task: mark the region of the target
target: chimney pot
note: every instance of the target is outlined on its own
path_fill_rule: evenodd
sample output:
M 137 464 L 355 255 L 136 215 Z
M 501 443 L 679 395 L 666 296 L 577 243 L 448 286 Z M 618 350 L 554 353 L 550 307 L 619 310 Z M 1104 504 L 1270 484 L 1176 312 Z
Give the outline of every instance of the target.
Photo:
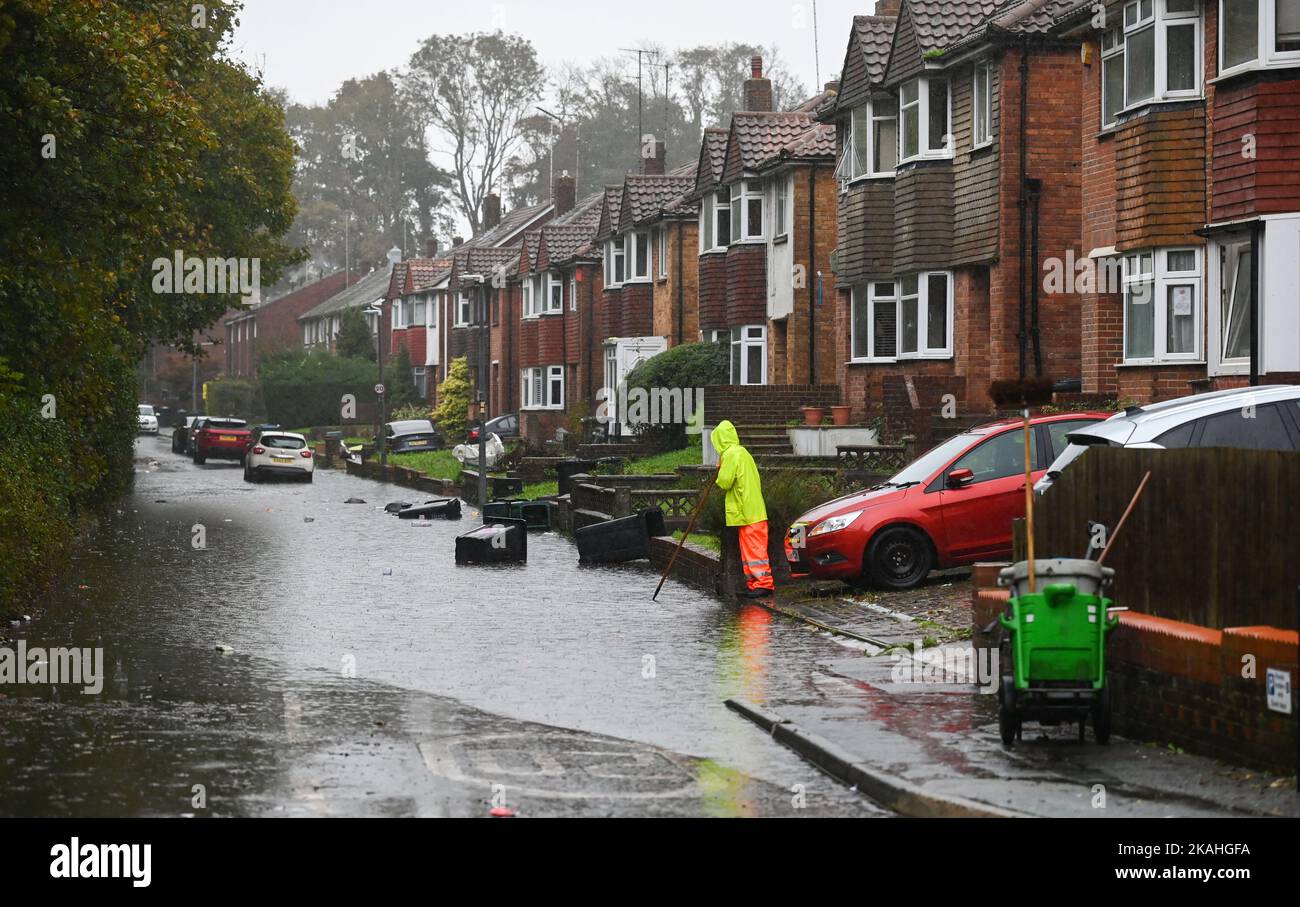
M 439 250 L 439 244 L 437 238 L 431 238 L 426 239 L 425 247 L 426 257 L 431 259 L 436 258 Z
M 499 225 L 501 220 L 501 197 L 496 193 L 491 193 L 484 199 L 483 222 L 483 230 L 485 231 L 493 229 Z
M 464 242 L 463 237 L 457 236 L 453 236 L 452 242 L 453 248 L 461 246 Z
M 763 61 L 761 55 L 754 55 L 751 59 L 751 78 L 755 79 L 759 79 L 763 78 Z
M 666 171 L 666 144 L 662 141 L 655 141 L 653 147 L 651 156 L 643 157 L 641 170 L 644 175 L 663 175 Z
M 576 180 L 565 170 L 560 176 L 556 177 L 553 189 L 553 201 L 555 208 L 555 215 L 560 216 L 572 210 L 576 204 Z

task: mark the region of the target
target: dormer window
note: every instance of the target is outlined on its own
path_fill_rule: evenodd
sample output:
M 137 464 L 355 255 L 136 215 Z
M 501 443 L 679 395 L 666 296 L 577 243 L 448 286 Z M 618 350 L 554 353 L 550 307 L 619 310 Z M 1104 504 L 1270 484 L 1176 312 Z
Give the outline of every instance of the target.
M 650 280 L 651 266 L 651 251 L 650 236 L 648 231 L 633 231 L 625 234 L 624 238 L 629 277 L 628 282 L 641 282 Z
M 738 243 L 763 240 L 765 235 L 764 230 L 764 194 L 762 181 L 744 180 L 731 187 L 731 207 L 730 222 L 732 229 L 732 243 Z
M 951 158 L 950 126 L 951 114 L 948 84 L 946 80 L 936 77 L 922 77 L 904 83 L 900 88 L 899 111 L 901 126 L 899 133 L 899 162 L 904 163 L 925 158 Z
M 606 247 L 604 282 L 606 287 L 613 288 L 621 286 L 625 279 L 625 249 L 622 237 L 607 240 Z

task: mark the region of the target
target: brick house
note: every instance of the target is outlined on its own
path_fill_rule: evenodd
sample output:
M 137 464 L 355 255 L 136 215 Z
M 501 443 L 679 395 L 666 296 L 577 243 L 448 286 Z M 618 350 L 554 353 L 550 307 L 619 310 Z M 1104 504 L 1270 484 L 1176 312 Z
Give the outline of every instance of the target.
M 1079 5 L 1077 0 L 1035 0 L 1013 3 L 888 0 L 877 4 L 877 15 L 855 17 L 836 101 L 824 113 L 840 125 L 840 196 L 836 274 L 842 288 L 839 303 L 840 380 L 858 417 L 872 418 L 890 401 L 902 401 L 900 430 L 915 431 L 948 401 L 979 413 L 990 409 L 989 385 L 995 380 L 1021 377 L 1076 378 L 1080 377 L 1080 297 L 1074 292 L 1039 293 L 1040 263 L 1077 248 L 1081 231 L 1079 78 L 1077 46 L 1048 34 L 1059 15 Z
M 392 272 L 401 259 L 401 250 L 394 248 L 388 252 L 386 265 L 376 269 L 356 280 L 342 290 L 297 317 L 301 332 L 301 343 L 307 350 L 322 350 L 333 354 L 344 310 L 357 309 L 363 311 L 374 337 L 381 330 L 385 331 L 384 342 L 385 349 L 391 349 L 388 320 L 380 315 L 379 308 L 385 302 L 392 279 Z
M 278 350 L 300 346 L 301 338 L 298 317 L 345 289 L 357 277 L 337 271 L 250 308 L 243 309 L 225 320 L 225 373 L 227 377 L 256 378 L 261 358 Z
M 1083 299 L 1083 390 L 1146 402 L 1258 380 L 1274 383 L 1300 381 L 1300 193 L 1293 169 L 1300 140 L 1300 3 L 1290 0 L 1146 0 L 1106 4 L 1104 18 L 1082 8 L 1058 21 L 1057 34 L 1078 41 L 1082 78 L 1083 240 L 1080 255 L 1100 277 Z
M 833 175 L 836 148 L 834 123 L 818 123 L 811 114 L 830 98 L 833 88 L 791 111 L 774 111 L 771 81 L 763 77 L 761 58 L 755 57 L 743 93 L 744 110 L 736 112 L 726 130 L 707 130 L 703 138 L 694 188 L 688 198 L 698 209 L 699 326 L 701 338 L 730 344 L 732 353 L 732 385 L 811 384 L 835 379 L 834 279 L 829 256 L 835 244 L 836 193 Z
M 438 304 L 438 290 L 444 289 L 450 275 L 452 261 L 447 257 L 438 257 L 436 240 L 429 240 L 426 249 L 426 257 L 405 260 L 396 264 L 393 270 L 387 295 L 388 322 L 391 328 L 390 341 L 385 344 L 386 362 L 394 362 L 404 348 L 411 363 L 412 374 L 408 376 L 415 386 L 421 399 L 436 403 L 436 382 L 434 378 L 440 365 L 440 312 Z

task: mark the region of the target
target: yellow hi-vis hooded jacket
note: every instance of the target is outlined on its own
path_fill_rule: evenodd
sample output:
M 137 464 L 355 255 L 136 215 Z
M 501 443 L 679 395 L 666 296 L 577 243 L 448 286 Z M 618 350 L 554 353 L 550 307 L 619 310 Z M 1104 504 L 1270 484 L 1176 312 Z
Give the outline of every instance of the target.
M 766 521 L 767 517 L 759 473 L 753 458 L 747 450 L 739 444 L 738 434 L 733 424 L 725 419 L 711 432 L 712 443 L 719 456 L 719 468 L 716 480 L 716 485 L 726 491 L 726 526 L 745 526 Z

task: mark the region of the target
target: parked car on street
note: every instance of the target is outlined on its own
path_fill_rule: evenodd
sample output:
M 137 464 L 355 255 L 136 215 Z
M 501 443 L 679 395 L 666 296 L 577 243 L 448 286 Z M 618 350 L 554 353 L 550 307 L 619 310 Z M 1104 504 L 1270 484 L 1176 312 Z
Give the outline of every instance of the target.
M 259 482 L 268 477 L 277 475 L 296 478 L 309 483 L 313 480 L 315 458 L 304 435 L 278 431 L 264 431 L 248 450 L 244 458 L 244 482 Z
M 206 417 L 196 422 L 191 442 L 190 455 L 195 465 L 203 465 L 208 458 L 219 459 L 242 460 L 246 445 L 251 435 L 246 422 L 240 419 Z
M 173 453 L 188 455 L 191 437 L 196 421 L 202 417 L 194 416 L 187 416 L 183 425 L 180 425 L 173 429 L 171 445 Z
M 404 420 L 386 423 L 385 428 L 385 443 L 389 453 L 406 453 L 440 449 L 443 445 L 443 439 L 429 420 Z
M 152 434 L 156 435 L 159 431 L 159 425 L 157 415 L 153 406 L 146 404 L 139 404 L 137 417 L 138 433 Z
M 851 582 L 866 580 L 888 589 L 906 589 L 920 584 L 932 570 L 970 564 L 983 560 L 1005 560 L 1012 551 L 1012 521 L 1025 515 L 1025 461 L 1023 420 L 1005 419 L 971 429 L 937 445 L 882 485 L 823 504 L 794 521 L 784 547 L 794 572 Z M 1106 413 L 1071 413 L 1032 417 L 1032 474 L 1037 478 L 1067 446 L 1066 435 L 1105 420 Z
M 1061 473 L 1093 446 L 1163 449 L 1222 447 L 1262 450 L 1300 451 L 1300 386 L 1273 385 L 1251 388 L 1239 388 L 1194 395 L 1149 405 L 1132 407 L 1101 422 L 1070 433 L 1068 445 L 1051 464 L 1043 477 L 1035 485 L 1036 493 L 1045 494 Z
M 519 420 L 518 413 L 507 413 L 494 418 L 485 423 L 485 428 L 489 436 L 495 434 L 502 440 L 519 439 Z M 477 443 L 479 437 L 477 425 L 469 429 L 468 439 L 469 443 Z

